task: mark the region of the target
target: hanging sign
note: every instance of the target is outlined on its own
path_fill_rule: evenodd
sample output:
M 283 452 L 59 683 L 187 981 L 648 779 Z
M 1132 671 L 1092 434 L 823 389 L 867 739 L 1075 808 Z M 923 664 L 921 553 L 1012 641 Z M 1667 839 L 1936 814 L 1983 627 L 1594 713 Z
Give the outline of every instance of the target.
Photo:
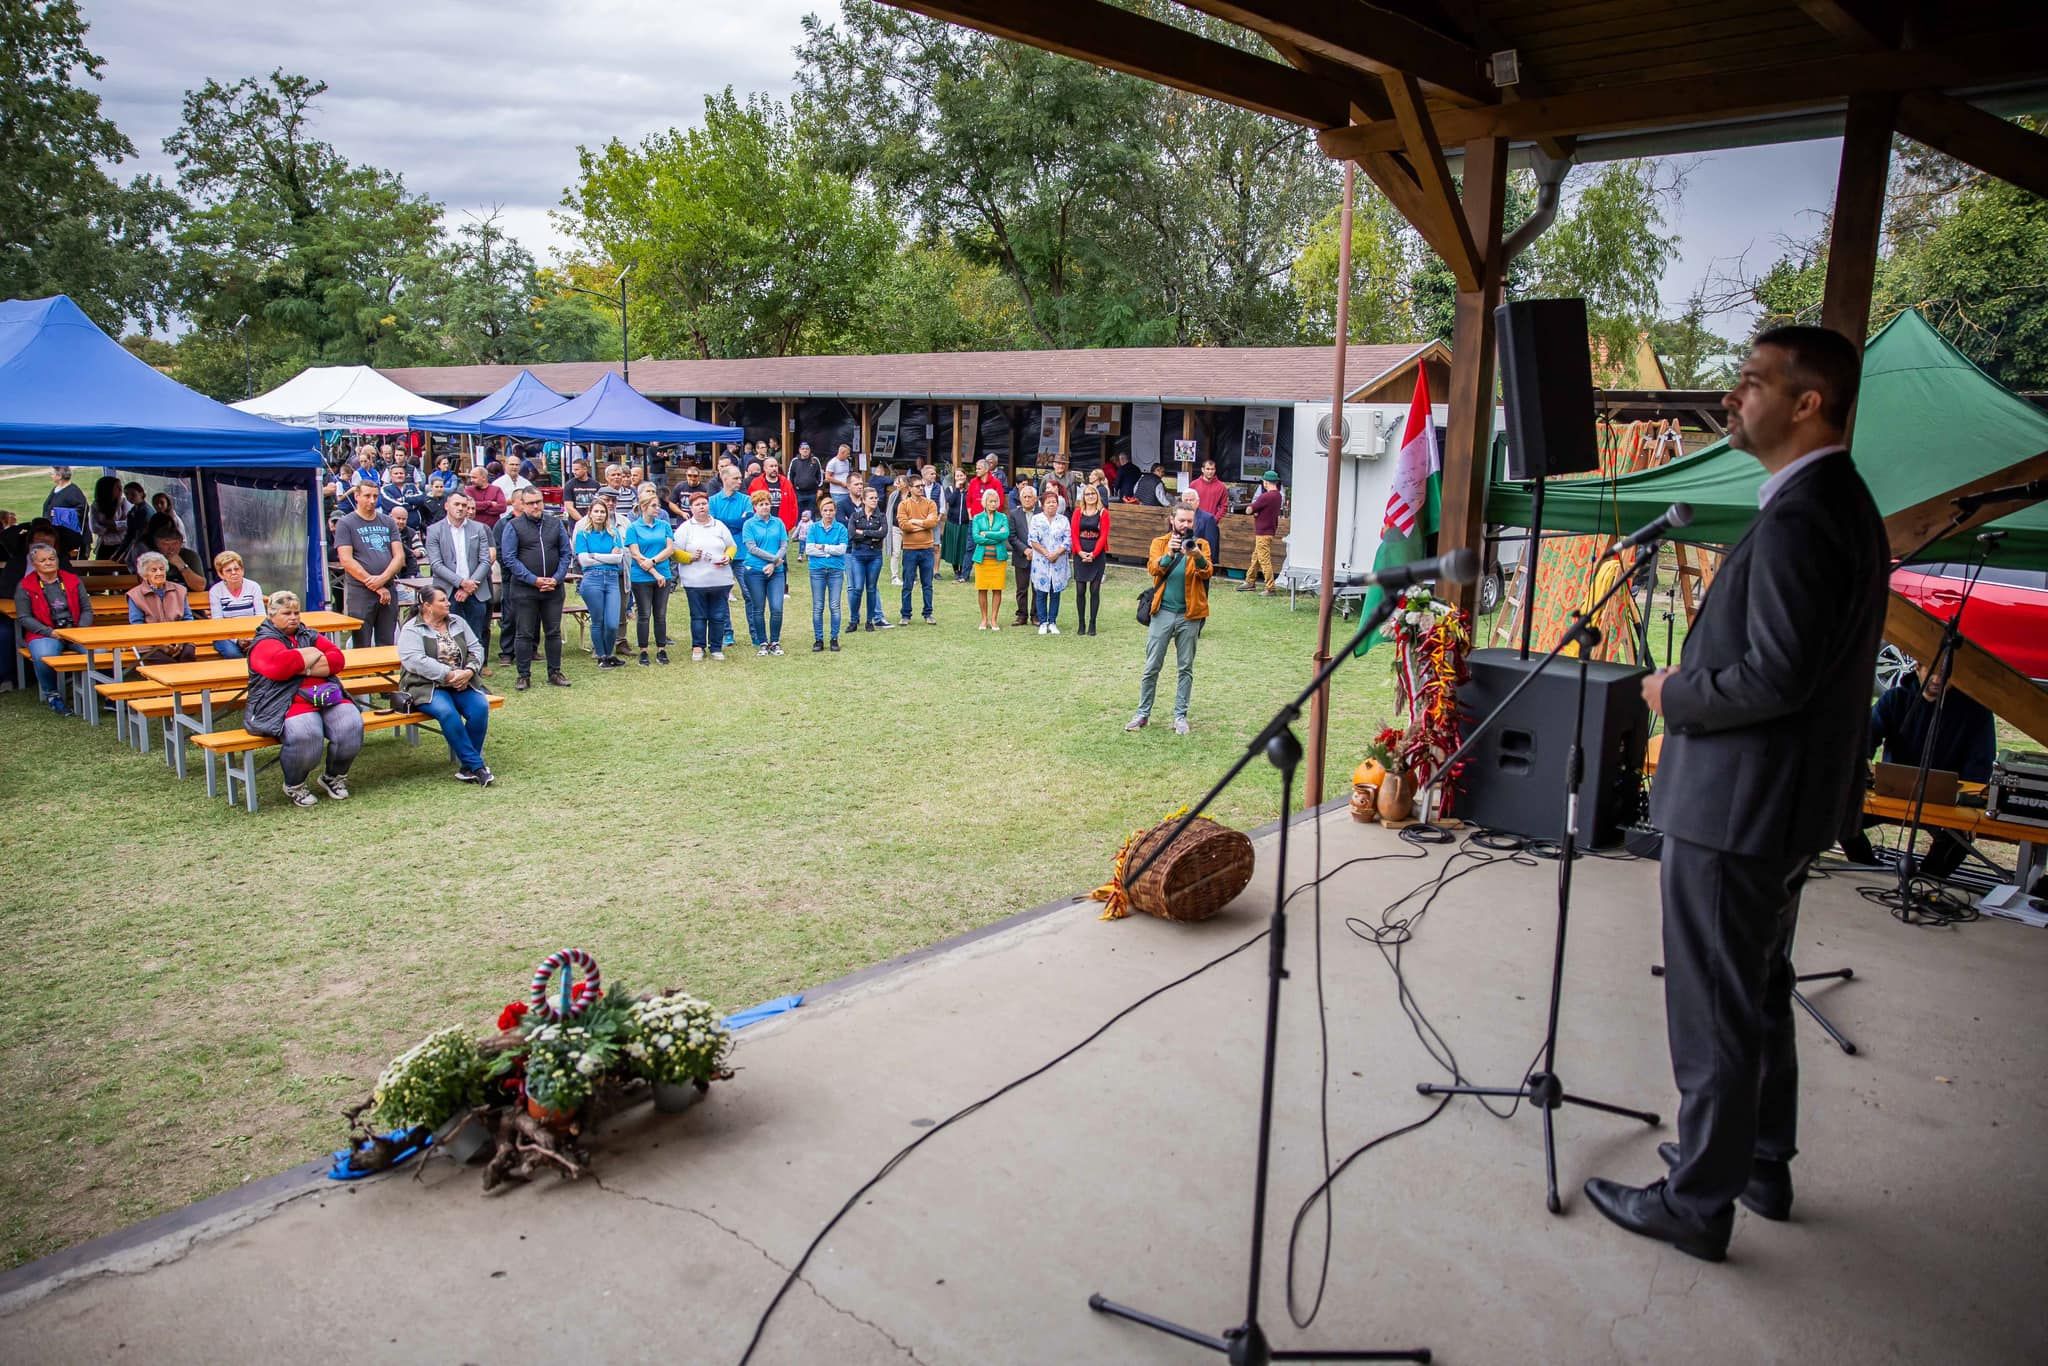
M 873 456 L 877 459 L 892 459 L 896 453 L 901 416 L 901 400 L 892 400 L 883 407 L 874 429 Z M 867 469 L 867 453 L 863 452 L 862 469 Z
M 1117 436 L 1122 434 L 1122 404 L 1090 404 L 1085 406 L 1082 423 L 1083 434 L 1093 436 Z
M 1240 480 L 1255 483 L 1267 472 L 1276 470 L 1277 431 L 1279 411 L 1276 405 L 1251 405 L 1243 409 L 1243 434 L 1242 438 Z
M 1038 454 L 1056 454 L 1060 450 L 1065 421 L 1065 408 L 1060 405 L 1044 405 L 1041 410 L 1041 420 L 1038 447 Z

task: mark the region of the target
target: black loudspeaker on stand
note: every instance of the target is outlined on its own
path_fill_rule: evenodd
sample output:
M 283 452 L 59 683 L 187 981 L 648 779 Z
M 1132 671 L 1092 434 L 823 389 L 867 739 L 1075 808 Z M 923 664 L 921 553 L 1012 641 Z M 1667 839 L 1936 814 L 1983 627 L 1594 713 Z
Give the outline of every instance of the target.
M 1562 639 L 1480 723 L 1442 767 L 1432 785 L 1445 780 L 1567 646 L 1577 644 L 1577 697 L 1572 712 L 1573 735 L 1563 776 L 1566 785 L 1565 816 L 1558 855 L 1557 914 L 1546 1031 L 1537 1067 L 1518 1085 L 1497 1087 L 1419 1083 L 1417 1089 L 1424 1095 L 1466 1095 L 1526 1100 L 1542 1112 L 1548 1207 L 1553 1214 L 1562 1210 L 1557 1187 L 1553 1114 L 1561 1105 L 1570 1104 L 1635 1119 L 1653 1127 L 1661 1122 L 1657 1113 L 1631 1109 L 1568 1093 L 1556 1071 L 1556 1050 L 1573 866 L 1577 851 L 1584 766 L 1583 742 L 1590 654 L 1602 637 L 1594 623 L 1617 592 L 1641 572 L 1653 571 L 1657 542 L 1640 543 L 1635 562 L 1586 610 L 1575 614 Z
M 1363 620 L 1352 639 L 1332 655 L 1303 691 L 1273 717 L 1226 773 L 1123 880 L 1133 884 L 1253 761 L 1262 756 L 1280 770 L 1280 814 L 1275 897 L 1270 923 L 1263 1061 L 1245 1316 L 1241 1324 L 1217 1336 L 1093 1294 L 1088 1301 L 1091 1309 L 1136 1323 L 1224 1355 L 1233 1366 L 1262 1366 L 1271 1361 L 1431 1361 L 1429 1348 L 1273 1350 L 1265 1334 L 1259 1317 L 1281 988 L 1284 977 L 1288 851 L 1293 781 L 1303 750 L 1291 728 L 1307 704 L 1390 616 L 1397 595 L 1390 590 Z M 1477 577 L 1477 556 L 1467 548 L 1407 566 L 1402 583 L 1384 582 L 1388 589 L 1431 579 L 1465 583 Z
M 1532 512 L 1529 537 L 1524 549 L 1520 655 L 1528 658 L 1543 518 L 1545 480 L 1551 475 L 1595 472 L 1599 468 L 1588 322 L 1583 298 L 1520 300 L 1496 309 L 1496 331 L 1506 423 L 1508 476 L 1531 482 Z

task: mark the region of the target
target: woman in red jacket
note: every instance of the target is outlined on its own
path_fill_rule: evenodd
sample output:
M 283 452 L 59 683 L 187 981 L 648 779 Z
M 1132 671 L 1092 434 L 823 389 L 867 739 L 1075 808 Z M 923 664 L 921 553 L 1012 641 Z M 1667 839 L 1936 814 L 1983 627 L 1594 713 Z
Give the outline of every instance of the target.
M 279 590 L 266 599 L 268 618 L 255 634 L 249 653 L 250 679 L 245 701 L 245 727 L 252 733 L 281 739 L 281 766 L 285 795 L 298 807 L 311 807 L 318 802 L 307 781 L 324 750 L 326 763 L 318 784 L 333 801 L 348 800 L 347 773 L 365 738 L 360 712 L 335 678 L 344 666 L 343 652 L 330 641 L 304 628 L 297 594 Z
M 1101 486 L 1092 482 L 1079 489 L 1077 506 L 1072 516 L 1073 580 L 1076 586 L 1078 633 L 1089 636 L 1097 635 L 1096 622 L 1099 613 L 1101 589 L 1109 546 L 1110 514 L 1104 502 Z

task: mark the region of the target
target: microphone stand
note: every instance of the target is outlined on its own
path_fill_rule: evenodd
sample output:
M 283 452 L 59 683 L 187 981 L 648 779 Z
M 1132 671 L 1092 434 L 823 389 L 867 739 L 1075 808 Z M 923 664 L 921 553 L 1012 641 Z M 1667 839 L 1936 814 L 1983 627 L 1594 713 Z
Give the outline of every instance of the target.
M 1566 812 L 1558 857 L 1557 918 L 1548 1004 L 1547 1025 L 1538 1068 L 1513 1087 L 1481 1087 L 1458 1082 L 1448 1086 L 1425 1082 L 1417 1084 L 1419 1094 L 1513 1098 L 1527 1101 L 1542 1111 L 1548 1209 L 1554 1214 L 1562 1209 L 1557 1187 L 1553 1112 L 1565 1103 L 1635 1119 L 1655 1128 L 1661 1116 L 1571 1094 L 1556 1073 L 1555 1062 L 1573 866 L 1576 856 L 1579 803 L 1584 774 L 1583 733 L 1590 655 L 1602 636 L 1593 622 L 1624 584 L 1631 583 L 1644 560 L 1655 556 L 1658 542 L 1651 541 L 1638 548 L 1637 559 L 1588 609 L 1576 613 L 1562 638 L 1474 729 L 1439 769 L 1429 788 L 1447 780 L 1477 740 L 1505 714 L 1520 694 L 1573 642 L 1579 645 L 1573 733 L 1566 773 Z
M 1265 1026 L 1246 1305 L 1243 1323 L 1216 1336 L 1092 1294 L 1088 1302 L 1091 1309 L 1128 1320 L 1224 1355 L 1232 1366 L 1263 1366 L 1277 1360 L 1431 1362 L 1429 1348 L 1382 1350 L 1276 1350 L 1271 1347 L 1259 1319 L 1275 1085 L 1277 1039 L 1285 949 L 1288 849 L 1292 786 L 1303 748 L 1292 729 L 1308 702 L 1392 614 L 1395 600 L 1390 590 L 1364 618 L 1352 639 L 1320 668 L 1304 690 L 1275 714 L 1228 770 L 1123 879 L 1133 884 L 1255 759 L 1263 754 L 1280 772 L 1280 816 L 1275 898 L 1270 921 Z

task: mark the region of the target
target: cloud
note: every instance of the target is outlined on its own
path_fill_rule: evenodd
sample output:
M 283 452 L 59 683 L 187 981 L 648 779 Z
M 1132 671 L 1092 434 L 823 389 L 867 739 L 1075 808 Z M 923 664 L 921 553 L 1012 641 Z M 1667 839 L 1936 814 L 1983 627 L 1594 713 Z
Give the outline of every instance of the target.
M 786 97 L 792 88 L 803 14 L 837 15 L 834 0 L 667 0 L 502 0 L 488 5 L 471 0 L 309 0 L 272 7 L 227 0 L 83 0 L 90 47 L 106 59 L 97 88 L 106 110 L 141 152 L 121 173 L 176 174 L 160 143 L 179 125 L 183 95 L 210 77 L 226 82 L 281 68 L 327 81 L 314 132 L 351 160 L 400 172 L 409 187 L 447 205 L 452 219 L 502 206 L 505 224 L 542 257 L 561 242 L 546 216 L 576 175 L 576 148 L 692 124 L 701 117 L 703 97 L 726 86 Z

